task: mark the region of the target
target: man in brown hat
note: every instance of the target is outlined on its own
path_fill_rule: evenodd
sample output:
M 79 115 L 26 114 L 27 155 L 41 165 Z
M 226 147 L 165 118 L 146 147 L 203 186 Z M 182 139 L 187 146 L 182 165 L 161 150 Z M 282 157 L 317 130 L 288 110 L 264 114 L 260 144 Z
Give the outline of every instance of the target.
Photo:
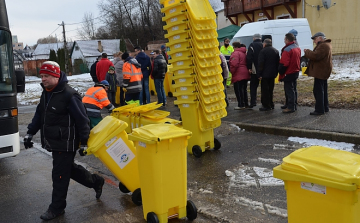
M 328 87 L 327 80 L 330 76 L 332 69 L 332 48 L 330 39 L 326 39 L 325 34 L 321 32 L 318 32 L 312 36 L 313 41 L 316 46 L 315 46 L 314 50 L 304 49 L 305 57 L 309 59 L 308 66 L 305 72 L 308 76 L 314 77 L 313 93 L 316 101 L 315 106 L 315 111 L 310 113 L 310 115 L 322 115 L 329 111 L 328 97 L 328 93 L 327 89 Z

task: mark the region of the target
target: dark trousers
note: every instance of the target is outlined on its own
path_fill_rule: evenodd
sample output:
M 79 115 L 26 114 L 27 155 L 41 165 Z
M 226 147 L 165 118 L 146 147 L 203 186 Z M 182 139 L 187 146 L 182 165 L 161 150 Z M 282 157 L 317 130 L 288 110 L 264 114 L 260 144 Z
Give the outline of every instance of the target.
M 115 105 L 115 102 L 116 92 L 114 92 L 108 91 L 107 93 L 109 101 L 114 105 Z
M 286 98 L 286 104 L 288 109 L 292 110 L 296 110 L 297 94 L 296 84 L 296 80 L 291 80 L 293 81 L 284 81 L 284 87 Z
M 274 84 L 275 78 L 262 78 L 261 81 L 261 102 L 263 107 L 266 108 L 274 108 L 273 97 Z
M 248 102 L 247 87 L 247 80 L 240 80 L 242 81 L 235 82 L 234 85 L 234 90 L 238 103 L 238 107 L 243 107 L 248 106 Z
M 314 77 L 314 82 L 313 93 L 316 101 L 315 106 L 315 111 L 320 113 L 324 113 L 329 111 L 328 98 L 328 93 L 327 89 L 328 87 L 327 80 L 323 80 L 315 78 Z
M 294 81 L 293 88 L 294 86 L 295 96 L 295 110 L 297 110 L 297 104 L 298 104 L 297 100 L 298 96 L 297 91 L 297 79 L 293 80 Z M 285 86 L 285 82 L 284 80 L 284 84 L 285 100 L 285 104 L 287 107 L 288 103 L 288 97 L 286 93 Z
M 251 98 L 250 105 L 255 106 L 257 103 L 257 89 L 259 85 L 259 80 L 256 75 L 257 74 L 251 74 L 250 87 L 250 94 Z
M 223 79 L 223 83 L 224 89 L 225 99 L 224 99 L 226 103 L 227 106 L 229 106 L 229 104 L 227 96 L 227 92 L 226 87 L 227 83 L 227 79 Z
M 140 96 L 140 92 L 134 93 L 127 93 L 126 91 L 125 97 L 125 101 L 128 102 L 132 100 L 135 101 L 139 101 Z
M 53 183 L 52 202 L 49 207 L 52 212 L 57 214 L 64 210 L 66 206 L 66 200 L 67 194 L 70 178 L 83 185 L 89 188 L 95 188 L 95 183 L 98 178 L 97 174 L 92 174 L 83 167 L 74 163 L 74 158 L 77 152 L 52 152 L 53 161 L 52 178 Z
M 126 104 L 125 101 L 125 93 L 122 86 L 121 88 L 120 86 L 120 106 L 122 106 Z

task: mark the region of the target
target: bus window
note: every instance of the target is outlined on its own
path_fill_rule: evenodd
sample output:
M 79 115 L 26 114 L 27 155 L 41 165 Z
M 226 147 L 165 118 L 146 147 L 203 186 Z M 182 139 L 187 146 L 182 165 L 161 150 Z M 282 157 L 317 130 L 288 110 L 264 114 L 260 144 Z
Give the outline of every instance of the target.
M 11 37 L 10 33 L 2 30 L 0 30 L 0 93 L 11 93 L 15 92 L 15 88 L 14 87 L 15 85 L 13 63 L 11 41 Z

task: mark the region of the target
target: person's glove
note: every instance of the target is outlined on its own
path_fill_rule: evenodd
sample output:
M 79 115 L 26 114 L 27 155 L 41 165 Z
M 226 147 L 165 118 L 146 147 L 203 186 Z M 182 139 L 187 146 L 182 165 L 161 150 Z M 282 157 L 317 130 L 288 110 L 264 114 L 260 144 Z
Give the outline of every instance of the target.
M 127 92 L 127 90 L 124 86 L 123 88 L 123 92 Z
M 108 113 L 112 113 L 113 109 L 115 109 L 115 106 L 111 104 L 111 107 L 108 109 Z
M 25 149 L 32 148 L 33 146 L 32 137 L 34 136 L 30 134 L 27 134 L 24 138 L 24 143 Z
M 88 145 L 80 145 L 79 152 L 80 156 L 84 156 L 88 153 L 86 151 L 88 147 L 86 146 Z

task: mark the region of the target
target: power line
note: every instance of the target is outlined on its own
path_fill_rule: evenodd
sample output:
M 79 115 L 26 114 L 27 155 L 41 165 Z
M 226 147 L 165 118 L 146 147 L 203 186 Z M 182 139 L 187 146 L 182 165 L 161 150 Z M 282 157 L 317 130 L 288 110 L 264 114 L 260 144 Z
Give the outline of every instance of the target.
M 50 36 L 61 26 L 59 25 L 53 32 L 48 35 L 49 36 Z
M 101 17 L 102 16 L 98 16 L 98 17 L 82 22 L 75 23 L 69 24 L 64 24 L 67 25 L 74 25 L 83 23 L 88 22 L 88 21 L 97 19 Z
M 76 28 L 76 29 L 65 31 L 67 32 L 76 31 L 80 29 L 81 28 Z M 100 23 L 102 22 L 98 22 L 96 23 L 92 24 L 95 25 Z

